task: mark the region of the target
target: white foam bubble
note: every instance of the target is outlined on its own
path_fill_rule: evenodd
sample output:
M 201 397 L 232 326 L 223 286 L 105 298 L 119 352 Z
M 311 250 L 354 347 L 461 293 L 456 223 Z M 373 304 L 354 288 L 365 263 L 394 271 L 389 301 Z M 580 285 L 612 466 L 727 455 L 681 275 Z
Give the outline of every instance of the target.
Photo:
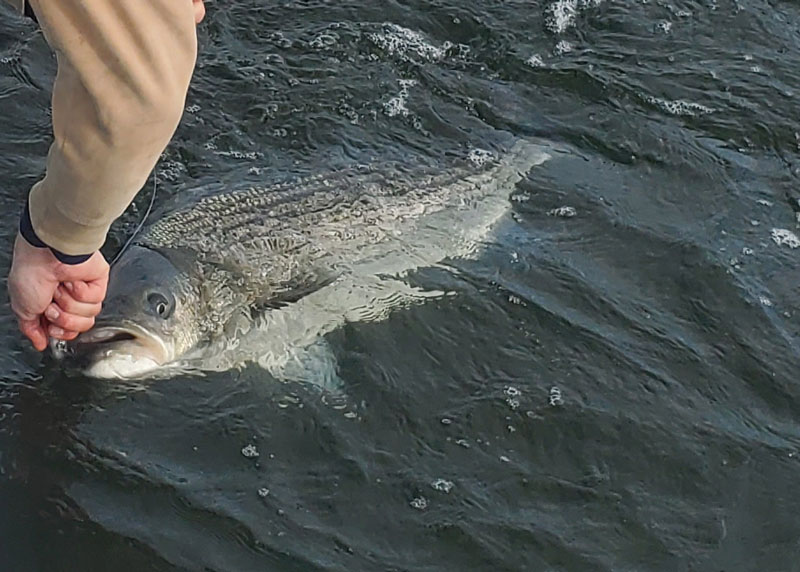
M 522 393 L 520 390 L 513 386 L 507 386 L 504 391 L 504 393 L 506 396 L 506 403 L 510 408 L 511 410 L 515 410 L 519 408 L 520 404 L 520 400 Z
M 645 101 L 660 108 L 668 114 L 678 116 L 697 116 L 711 113 L 715 110 L 704 105 L 684 100 L 670 100 L 649 96 L 644 96 Z
M 187 170 L 186 166 L 179 162 L 175 161 L 164 161 L 158 170 L 158 177 L 169 182 L 175 182 L 179 180 L 184 172 Z
M 551 406 L 560 406 L 564 404 L 561 391 L 558 387 L 554 386 L 550 388 L 549 398 L 549 402 Z
M 662 32 L 666 34 L 670 32 L 672 27 L 672 23 L 668 21 L 664 20 L 661 20 L 656 26 L 657 29 Z
M 792 231 L 785 229 L 774 228 L 771 232 L 771 238 L 779 246 L 785 245 L 793 249 L 800 247 L 800 238 Z
M 588 8 L 599 6 L 604 0 L 557 0 L 546 9 L 545 25 L 548 30 L 555 34 L 562 34 L 571 28 L 575 26 L 577 17 L 580 12 Z
M 519 305 L 524 307 L 528 305 L 518 296 L 514 295 L 509 295 L 508 299 L 510 303 L 514 304 L 515 305 Z
M 556 55 L 562 55 L 573 51 L 574 47 L 571 43 L 565 40 L 561 40 L 554 46 L 553 53 Z
M 436 46 L 421 33 L 398 25 L 389 23 L 383 25 L 383 32 L 368 35 L 369 39 L 380 48 L 392 55 L 396 55 L 404 59 L 411 59 L 415 56 L 423 60 L 431 62 L 439 61 L 444 58 L 447 49 L 453 45 L 446 43 L 441 46 Z
M 467 157 L 467 160 L 475 165 L 475 166 L 480 167 L 488 162 L 496 160 L 497 156 L 491 151 L 477 148 L 470 151 Z
M 454 487 L 454 482 L 440 478 L 435 480 L 435 481 L 431 483 L 432 488 L 438 491 L 443 492 L 449 494 Z
M 571 218 L 576 216 L 577 212 L 575 208 L 570 206 L 562 206 L 548 211 L 547 215 L 554 216 L 564 218 Z
M 247 458 L 256 458 L 260 455 L 255 445 L 253 444 L 249 444 L 241 449 L 241 454 Z
M 410 114 L 407 105 L 410 89 L 418 84 L 417 80 L 408 79 L 406 80 L 399 80 L 400 89 L 400 93 L 396 96 L 392 98 L 384 104 L 384 111 L 388 116 L 393 117 L 400 115 L 406 117 Z
M 258 159 L 262 154 L 254 151 L 248 152 L 235 150 L 223 151 L 217 150 L 214 154 L 225 157 L 231 157 L 237 159 L 248 160 L 252 161 Z
M 529 66 L 535 68 L 542 68 L 546 66 L 545 62 L 539 54 L 533 54 L 524 62 Z
M 428 502 L 425 497 L 419 496 L 410 501 L 410 506 L 418 510 L 425 510 L 428 506 Z
M 547 15 L 545 19 L 545 25 L 548 30 L 556 34 L 561 34 L 574 25 L 578 10 L 578 4 L 577 0 L 558 0 L 547 8 Z

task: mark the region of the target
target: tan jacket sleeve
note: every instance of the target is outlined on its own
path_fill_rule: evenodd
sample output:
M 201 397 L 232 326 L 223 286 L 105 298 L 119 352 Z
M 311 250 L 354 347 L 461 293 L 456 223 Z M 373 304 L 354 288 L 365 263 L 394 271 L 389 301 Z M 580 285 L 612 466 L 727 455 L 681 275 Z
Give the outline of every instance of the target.
M 180 121 L 196 57 L 196 33 L 192 0 L 29 0 L 47 39 L 57 56 L 58 68 L 52 99 L 54 141 L 48 154 L 46 175 L 30 192 L 29 205 L 33 229 L 42 241 L 65 254 L 74 255 L 92 253 L 103 244 L 110 225 L 126 208 L 143 185 Z

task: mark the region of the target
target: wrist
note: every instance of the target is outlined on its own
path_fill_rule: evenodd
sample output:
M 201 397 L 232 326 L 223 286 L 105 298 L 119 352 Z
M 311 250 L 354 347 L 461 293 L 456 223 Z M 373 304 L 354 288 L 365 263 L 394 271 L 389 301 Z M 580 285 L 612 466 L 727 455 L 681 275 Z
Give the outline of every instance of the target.
M 32 247 L 43 249 L 47 248 L 58 262 L 69 265 L 73 265 L 80 264 L 87 261 L 91 257 L 93 253 L 77 255 L 69 255 L 62 252 L 49 246 L 38 237 L 33 227 L 30 215 L 28 201 L 26 200 L 19 224 L 19 235 Z
M 57 260 L 48 247 L 38 247 L 33 245 L 18 232 L 14 245 L 13 253 L 12 268 L 16 267 L 25 268 L 36 268 L 37 275 L 43 276 L 49 279 L 56 279 L 60 268 L 64 265 Z

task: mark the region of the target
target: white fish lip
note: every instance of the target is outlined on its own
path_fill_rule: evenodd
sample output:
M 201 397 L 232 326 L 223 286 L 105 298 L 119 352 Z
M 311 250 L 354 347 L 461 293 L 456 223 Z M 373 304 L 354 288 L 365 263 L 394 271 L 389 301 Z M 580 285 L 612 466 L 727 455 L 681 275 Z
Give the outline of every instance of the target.
M 120 324 L 110 325 L 99 324 L 90 330 L 82 334 L 75 340 L 74 345 L 78 348 L 82 346 L 95 346 L 99 349 L 104 349 L 106 353 L 114 351 L 124 351 L 122 348 L 134 346 L 146 352 L 157 364 L 162 365 L 171 361 L 172 353 L 169 347 L 161 338 L 142 327 L 132 322 L 125 322 Z

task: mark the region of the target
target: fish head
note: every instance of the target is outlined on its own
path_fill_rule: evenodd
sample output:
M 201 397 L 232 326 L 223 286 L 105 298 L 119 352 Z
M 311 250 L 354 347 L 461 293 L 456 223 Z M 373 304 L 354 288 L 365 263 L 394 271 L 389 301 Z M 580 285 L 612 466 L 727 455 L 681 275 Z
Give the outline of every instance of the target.
M 88 376 L 99 378 L 134 378 L 144 376 L 175 360 L 195 346 L 201 337 L 198 326 L 200 310 L 198 306 L 199 295 L 185 264 L 175 264 L 175 258 L 142 246 L 131 246 L 111 269 L 106 299 L 94 327 L 74 340 L 55 349 L 56 357 L 66 357 Z

